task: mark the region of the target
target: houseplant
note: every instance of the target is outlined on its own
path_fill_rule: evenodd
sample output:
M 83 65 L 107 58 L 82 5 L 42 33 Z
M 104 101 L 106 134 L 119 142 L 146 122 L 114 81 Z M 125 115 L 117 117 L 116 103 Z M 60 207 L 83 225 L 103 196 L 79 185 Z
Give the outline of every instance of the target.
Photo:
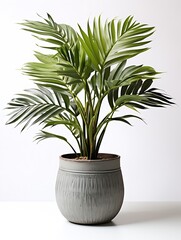
M 119 211 L 123 201 L 124 189 L 120 166 L 120 156 L 113 154 L 98 153 L 107 128 L 110 122 L 115 121 L 130 124 L 130 118 L 143 119 L 132 113 L 150 107 L 162 107 L 172 104 L 171 98 L 152 85 L 159 73 L 149 66 L 139 65 L 127 65 L 127 60 L 149 49 L 146 45 L 150 42 L 147 38 L 153 34 L 154 28 L 137 22 L 130 16 L 123 21 L 114 19 L 103 22 L 100 17 L 94 18 L 92 26 L 87 21 L 87 32 L 79 26 L 78 33 L 71 26 L 64 24 L 57 24 L 49 14 L 46 19 L 39 21 L 26 21 L 22 23 L 23 29 L 31 32 L 40 42 L 44 42 L 42 48 L 44 52 L 35 52 L 36 62 L 28 62 L 23 68 L 23 72 L 29 76 L 35 84 L 35 88 L 25 90 L 10 101 L 7 107 L 10 111 L 10 117 L 7 124 L 17 123 L 23 125 L 22 130 L 34 124 L 42 124 L 42 130 L 36 136 L 37 141 L 49 138 L 57 138 L 64 141 L 71 147 L 72 153 L 61 156 L 56 186 L 56 197 L 59 208 L 65 217 L 70 221 L 85 224 L 92 224 L 110 221 Z M 47 129 L 57 129 L 61 124 L 69 130 L 77 145 L 76 147 L 65 137 Z M 119 115 L 117 110 L 126 106 L 132 114 Z M 104 102 L 108 103 L 109 109 L 105 116 L 101 117 Z

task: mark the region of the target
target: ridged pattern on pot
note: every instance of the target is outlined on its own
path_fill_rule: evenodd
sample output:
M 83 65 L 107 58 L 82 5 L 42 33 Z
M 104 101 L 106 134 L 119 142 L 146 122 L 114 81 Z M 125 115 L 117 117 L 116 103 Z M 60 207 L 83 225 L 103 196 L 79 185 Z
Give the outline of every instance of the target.
M 56 198 L 58 206 L 61 212 L 69 221 L 82 224 L 95 224 L 107 222 L 111 221 L 115 217 L 119 211 L 121 207 L 123 201 L 124 193 L 124 189 L 122 175 L 120 170 L 106 171 L 100 171 L 100 173 L 77 173 L 63 170 L 59 169 L 56 185 Z

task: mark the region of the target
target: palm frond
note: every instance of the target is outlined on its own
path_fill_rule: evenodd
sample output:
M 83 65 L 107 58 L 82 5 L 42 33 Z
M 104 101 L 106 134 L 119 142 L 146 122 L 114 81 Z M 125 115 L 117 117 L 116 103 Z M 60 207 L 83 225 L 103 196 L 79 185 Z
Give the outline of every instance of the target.
M 57 24 L 49 14 L 47 14 L 47 19 L 40 17 L 44 20 L 42 21 L 35 21 L 27 20 L 22 23 L 19 23 L 23 26 L 23 30 L 29 31 L 34 34 L 34 36 L 40 40 L 45 42 L 48 43 L 53 44 L 53 47 L 50 47 L 46 46 L 46 48 L 55 49 L 60 46 L 65 45 L 70 48 L 74 45 L 77 40 L 77 34 L 74 29 L 70 26 L 66 24 Z
M 117 21 L 114 19 L 110 21 L 106 21 L 103 25 L 100 16 L 94 19 L 92 30 L 88 21 L 87 28 L 87 33 L 79 26 L 80 30 L 80 34 L 79 38 L 86 52 L 92 61 L 96 69 L 96 70 L 100 71 L 104 68 L 108 67 L 126 60 L 135 56 L 149 49 L 149 48 L 142 47 L 151 41 L 145 41 L 145 39 L 152 35 L 154 29 L 153 27 L 149 27 L 145 24 L 141 24 L 133 21 L 133 17 L 130 16 L 123 22 L 120 20 Z
M 47 43 L 51 43 L 53 46 L 43 46 L 57 51 L 53 54 L 44 54 L 39 52 L 35 52 L 35 56 L 39 62 L 31 62 L 27 63 L 23 69 L 24 73 L 32 77 L 32 79 L 38 87 L 43 86 L 44 88 L 51 89 L 59 99 L 56 92 L 60 93 L 65 103 L 67 109 L 69 106 L 71 100 L 72 102 L 72 95 L 76 95 L 83 89 L 84 85 L 83 79 L 87 79 L 93 70 L 91 66 L 90 61 L 85 52 L 78 41 L 77 34 L 73 28 L 67 25 L 63 24 L 57 24 L 48 13 L 48 18 L 43 20 L 43 22 L 37 21 L 26 21 L 21 24 L 25 27 L 24 29 L 33 33 L 34 36 Z
M 142 118 L 135 115 L 130 115 L 132 114 L 128 115 L 124 115 L 119 117 L 108 118 L 107 122 L 108 120 L 108 122 L 113 121 L 118 121 L 123 122 L 131 126 L 133 125 L 126 119 L 131 118 L 135 118 L 140 120 L 144 122 L 144 120 Z
M 7 109 L 11 109 L 11 113 L 10 114 L 11 116 L 7 122 L 7 124 L 15 123 L 16 121 L 17 125 L 25 123 L 22 129 L 23 131 L 27 126 L 32 125 L 37 123 L 41 124 L 52 118 L 54 116 L 61 115 L 63 111 L 67 111 L 73 115 L 74 115 L 74 112 L 68 109 L 66 109 L 66 105 L 63 100 L 63 96 L 59 95 L 59 99 L 57 98 L 58 94 L 58 92 L 56 93 L 56 97 L 52 92 L 47 89 L 40 87 L 42 88 L 36 89 L 29 89 L 24 92 L 26 93 L 18 94 L 16 98 L 12 99 L 9 103 Z
M 65 141 L 71 148 L 76 155 L 77 155 L 76 150 L 74 148 L 67 139 L 68 138 L 66 138 L 63 136 L 56 134 L 45 131 L 41 130 L 43 131 L 41 131 L 36 135 L 35 140 L 35 141 L 39 142 L 46 139 L 52 138 L 56 138 L 60 140 Z

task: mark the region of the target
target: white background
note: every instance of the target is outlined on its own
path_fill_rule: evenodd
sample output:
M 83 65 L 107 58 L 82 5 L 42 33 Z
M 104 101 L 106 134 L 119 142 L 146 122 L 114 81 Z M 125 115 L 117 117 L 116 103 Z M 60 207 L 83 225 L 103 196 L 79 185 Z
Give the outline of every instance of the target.
M 58 240 L 62 239 L 71 240 L 92 240 L 96 239 L 103 240 L 108 240 L 112 239 L 117 240 L 123 239 L 124 240 L 133 240 L 137 239 L 142 240 L 181 240 L 181 203 L 170 203 L 156 202 L 152 203 L 148 202 L 124 202 L 123 207 L 120 212 L 112 222 L 107 224 L 91 226 L 73 224 L 67 221 L 60 213 L 57 208 L 56 203 L 52 201 L 47 202 L 0 202 L 0 223 L 1 229 L 0 234 L 0 238 L 4 240 L 10 240 L 14 239 L 21 240 Z
M 22 75 L 20 69 L 24 63 L 32 60 L 33 51 L 36 47 L 35 40 L 26 32 L 20 31 L 20 26 L 16 24 L 24 19 L 39 20 L 36 13 L 45 16 L 48 11 L 57 22 L 69 24 L 76 28 L 77 21 L 84 26 L 87 19 L 100 14 L 105 18 L 118 17 L 123 19 L 129 15 L 134 15 L 136 20 L 156 27 L 156 31 L 152 39 L 151 50 L 134 59 L 135 64 L 151 65 L 159 71 L 164 72 L 156 84 L 172 96 L 177 105 L 163 109 L 151 109 L 141 113 L 148 125 L 134 120 L 134 127 L 117 124 L 110 125 L 102 146 L 101 152 L 111 152 L 121 155 L 121 162 L 125 185 L 125 201 L 181 201 L 181 146 L 180 142 L 181 138 L 181 113 L 180 109 L 181 101 L 180 91 L 181 87 L 180 71 L 181 61 L 181 17 L 180 13 L 181 7 L 181 0 L 123 0 L 110 0 L 106 1 L 96 0 L 68 0 L 64 1 L 60 0 L 33 0 L 29 1 L 17 0 L 7 0 L 0 4 L 0 27 L 1 31 L 0 44 L 1 73 L 0 78 L 0 200 L 9 201 L 54 200 L 54 187 L 58 166 L 58 155 L 71 151 L 65 144 L 56 140 L 45 141 L 37 145 L 32 139 L 39 127 L 34 127 L 20 134 L 20 128 L 15 129 L 11 126 L 4 126 L 7 119 L 6 113 L 3 109 L 14 94 L 32 86 L 27 77 Z

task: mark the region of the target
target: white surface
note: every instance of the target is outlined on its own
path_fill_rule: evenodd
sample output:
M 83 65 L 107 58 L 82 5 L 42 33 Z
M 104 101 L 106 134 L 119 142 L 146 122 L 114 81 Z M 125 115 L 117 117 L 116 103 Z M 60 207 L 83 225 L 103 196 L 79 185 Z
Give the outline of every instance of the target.
M 181 133 L 181 96 L 180 92 L 181 86 L 180 76 L 181 50 L 181 16 L 180 12 L 181 6 L 181 0 L 128 0 L 124 1 L 118 0 L 35 0 L 28 1 L 20 0 L 7 0 L 1 2 L 0 12 L 1 32 L 0 44 L 1 62 L 0 113 L 0 200 L 53 200 L 55 179 L 58 167 L 58 155 L 71 151 L 64 143 L 53 140 L 43 142 L 38 145 L 32 141 L 38 127 L 30 129 L 21 134 L 12 126 L 5 126 L 6 119 L 3 109 L 14 94 L 33 85 L 19 70 L 25 62 L 33 60 L 33 51 L 36 47 L 34 39 L 26 32 L 20 30 L 20 26 L 16 24 L 24 19 L 40 20 L 35 13 L 45 16 L 47 11 L 60 23 L 64 22 L 76 27 L 77 22 L 84 25 L 89 17 L 102 13 L 104 18 L 115 17 L 124 18 L 129 15 L 134 15 L 136 20 L 155 26 L 156 30 L 151 45 L 151 50 L 135 58 L 133 64 L 142 64 L 154 66 L 156 70 L 164 72 L 156 85 L 161 88 L 173 97 L 177 105 L 163 109 L 154 109 L 143 111 L 141 115 L 148 124 L 133 120 L 134 127 L 130 127 L 123 124 L 111 124 L 104 141 L 101 150 L 118 154 L 122 156 L 122 166 L 126 190 L 125 200 L 130 201 L 181 201 L 181 188 L 177 187 L 181 180 L 180 170 L 181 166 L 181 149 L 180 145 Z
M 110 239 L 119 240 L 172 240 L 181 240 L 181 203 L 140 203 L 131 203 L 125 202 L 121 211 L 119 214 L 111 223 L 99 226 L 86 226 L 69 223 L 60 213 L 55 202 L 8 202 L 10 203 L 0 202 L 0 239 L 5 240 L 10 240 L 14 239 L 23 240 L 58 240 L 62 239 L 71 240 L 112 240 Z

